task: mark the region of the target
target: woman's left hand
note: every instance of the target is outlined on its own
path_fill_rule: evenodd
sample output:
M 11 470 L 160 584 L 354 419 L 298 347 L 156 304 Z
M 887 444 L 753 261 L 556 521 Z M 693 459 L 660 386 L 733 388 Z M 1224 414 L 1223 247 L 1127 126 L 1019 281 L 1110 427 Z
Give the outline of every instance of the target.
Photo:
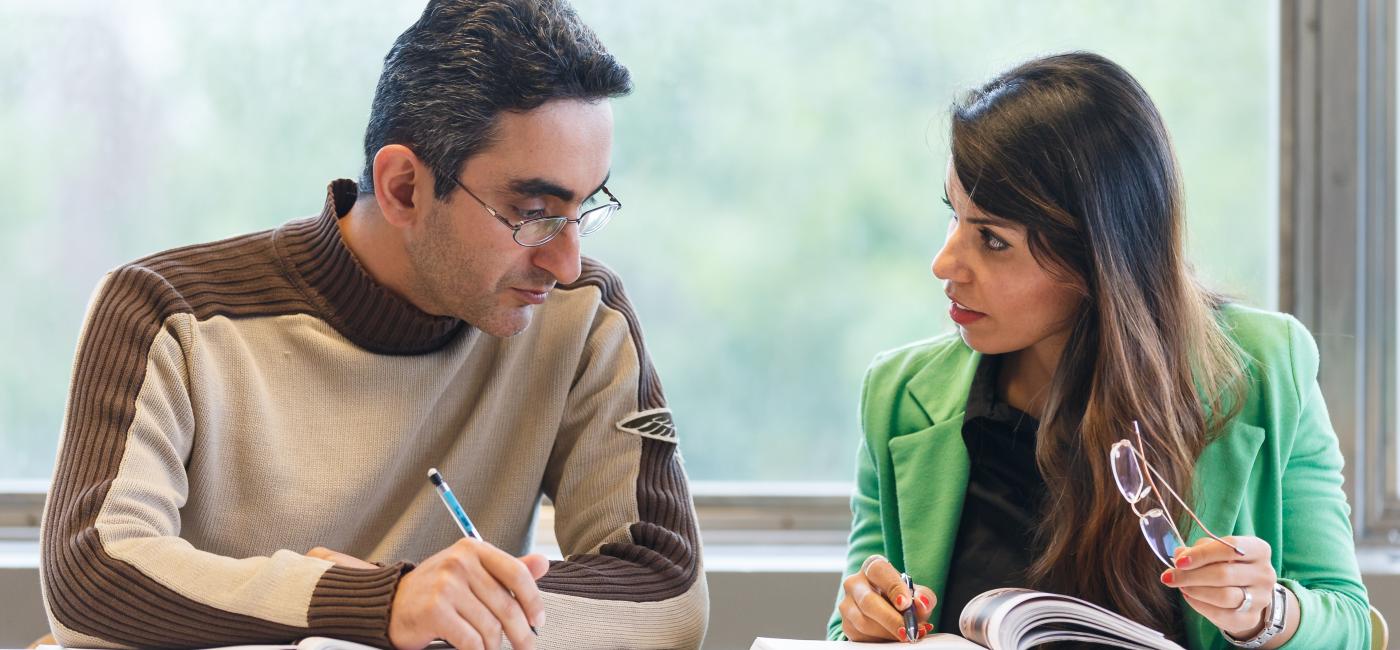
M 1162 582 L 1168 586 L 1180 589 L 1187 603 L 1216 626 L 1236 639 L 1248 639 L 1257 635 L 1266 623 L 1264 614 L 1268 610 L 1277 576 L 1271 562 L 1271 547 L 1266 541 L 1249 535 L 1223 538 L 1242 551 L 1243 555 L 1214 539 L 1204 537 L 1192 546 L 1177 549 L 1175 569 L 1169 569 L 1162 574 Z M 1293 635 L 1287 628 L 1276 638 L 1280 643 Z M 1244 608 L 1246 591 L 1249 595 L 1249 605 Z

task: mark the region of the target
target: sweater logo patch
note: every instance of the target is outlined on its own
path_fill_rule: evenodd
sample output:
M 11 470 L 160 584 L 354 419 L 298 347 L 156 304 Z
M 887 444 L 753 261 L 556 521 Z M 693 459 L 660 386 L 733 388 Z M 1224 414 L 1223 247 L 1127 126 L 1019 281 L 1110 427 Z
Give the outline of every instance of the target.
M 670 409 L 662 408 L 636 412 L 627 416 L 617 423 L 617 427 L 622 431 L 643 437 L 674 443 L 678 441 L 678 438 Z

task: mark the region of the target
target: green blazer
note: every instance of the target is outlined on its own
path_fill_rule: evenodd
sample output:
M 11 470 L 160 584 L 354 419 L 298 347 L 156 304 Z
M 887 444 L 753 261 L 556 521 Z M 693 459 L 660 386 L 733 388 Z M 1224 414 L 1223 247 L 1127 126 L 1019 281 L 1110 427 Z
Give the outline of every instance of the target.
M 1343 459 L 1316 379 L 1320 355 L 1307 329 L 1290 316 L 1231 305 L 1221 309 L 1220 322 L 1246 355 L 1250 387 L 1241 412 L 1203 452 L 1196 465 L 1194 511 L 1218 535 L 1253 535 L 1269 542 L 1280 582 L 1296 594 L 1301 610 L 1300 628 L 1285 648 L 1370 648 L 1369 600 L 1359 575 L 1342 475 Z M 866 375 L 861 407 L 863 436 L 859 450 L 846 575 L 854 574 L 868 556 L 879 553 L 937 594 L 943 593 L 970 470 L 962 430 L 968 393 L 980 356 L 953 334 L 905 346 L 877 357 Z M 1182 601 L 1189 649 L 1231 649 L 1217 628 Z M 843 639 L 839 610 L 829 622 L 828 638 Z M 1205 534 L 1193 524 L 1182 532 L 1192 544 Z M 1141 535 L 1134 527 L 1123 535 Z

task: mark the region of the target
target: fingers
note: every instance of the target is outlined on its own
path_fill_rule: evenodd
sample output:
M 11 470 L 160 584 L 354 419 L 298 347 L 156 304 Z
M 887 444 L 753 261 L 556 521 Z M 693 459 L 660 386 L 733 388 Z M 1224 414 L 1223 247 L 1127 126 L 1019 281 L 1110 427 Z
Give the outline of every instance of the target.
M 1199 587 L 1271 587 L 1277 580 L 1277 575 L 1272 565 L 1265 561 L 1243 561 L 1239 562 L 1219 562 L 1201 565 L 1192 562 L 1188 564 L 1188 568 L 1179 568 L 1169 569 L 1162 574 L 1162 582 L 1168 586 L 1185 589 Z
M 528 626 L 541 626 L 544 621 L 544 604 L 531 569 L 524 561 L 494 547 L 474 540 L 463 540 L 463 542 L 480 545 L 482 565 L 498 585 L 509 592 L 505 595 L 519 605 L 513 611 L 520 611 L 523 621 L 528 621 Z M 529 561 L 538 565 L 542 560 L 547 570 L 547 563 L 541 555 Z
M 844 598 L 838 606 L 838 610 L 842 616 L 843 633 L 852 641 L 877 641 L 894 639 L 878 625 L 866 617 L 852 599 Z
M 1263 620 L 1259 594 L 1252 590 L 1254 594 L 1254 604 L 1249 610 L 1242 612 L 1237 611 L 1233 608 L 1221 608 L 1193 597 L 1183 592 L 1183 597 L 1192 608 L 1220 629 L 1227 631 L 1237 638 L 1247 638 L 1253 636 L 1262 626 Z M 1240 589 L 1235 589 L 1237 594 L 1235 598 L 1237 607 L 1241 598 L 1238 594 Z
M 483 605 L 489 612 L 489 623 L 496 623 L 493 630 L 484 630 L 476 623 L 476 619 L 471 619 L 484 636 L 489 632 L 495 632 L 495 638 L 499 639 L 502 630 L 516 650 L 530 650 L 534 647 L 535 633 L 527 622 L 526 617 L 518 602 L 506 588 L 489 576 L 483 576 L 473 584 L 473 593 L 479 601 L 473 608 L 474 612 L 480 613 Z
M 842 605 L 854 611 L 852 618 L 853 625 L 868 639 L 898 640 L 903 629 L 903 617 L 871 584 L 867 577 L 860 572 L 847 578 L 844 583 L 845 595 Z
M 1222 610 L 1234 611 L 1242 605 L 1244 598 L 1242 588 L 1237 586 L 1228 587 L 1189 587 L 1181 590 L 1184 596 L 1188 596 L 1197 601 Z M 1252 589 L 1251 594 L 1257 593 L 1259 589 Z M 1254 604 L 1259 602 L 1256 594 Z
M 484 642 L 479 633 L 459 614 L 454 606 L 463 596 L 464 586 L 433 571 L 432 563 L 439 561 L 440 554 L 425 562 L 425 566 L 405 575 L 395 593 L 391 607 L 388 634 L 392 646 L 399 650 L 420 650 L 435 640 L 441 638 L 461 650 L 485 650 Z
M 868 561 L 862 571 L 871 586 L 894 606 L 895 610 L 902 612 L 912 604 L 913 595 L 903 581 L 901 573 L 887 560 L 882 557 L 872 561 Z
M 937 598 L 928 587 L 920 585 L 916 585 L 914 598 L 916 610 L 917 618 L 921 623 L 926 623 L 930 620 L 933 609 L 937 602 Z
M 306 553 L 307 556 L 332 562 L 337 565 L 353 568 L 372 569 L 378 568 L 376 565 L 352 556 L 323 547 L 317 546 Z
M 1220 562 L 1267 561 L 1271 556 L 1271 548 L 1267 542 L 1256 537 L 1244 536 L 1228 536 L 1223 539 L 1240 550 L 1244 555 L 1237 553 L 1229 546 L 1211 538 L 1201 538 L 1193 546 L 1180 548 L 1176 554 L 1175 561 L 1177 568 L 1188 569 Z
M 484 650 L 488 647 L 479 632 L 457 614 L 444 616 L 440 620 L 443 640 L 448 642 L 455 650 Z
M 529 554 L 519 558 L 520 561 L 524 563 L 529 571 L 532 578 L 536 581 L 543 577 L 550 567 L 550 561 L 544 556 L 540 554 Z
M 1271 586 L 1276 580 L 1276 575 L 1271 565 L 1259 563 L 1218 563 L 1188 570 L 1178 569 L 1169 569 L 1163 573 L 1163 583 L 1169 586 L 1179 588 L 1204 586 L 1210 587 L 1257 586 Z
M 1221 541 L 1206 538 L 1177 553 L 1176 567 L 1162 573 L 1162 582 L 1169 586 L 1179 588 L 1184 598 L 1191 607 L 1218 627 L 1237 637 L 1247 637 L 1261 627 L 1262 614 L 1278 576 L 1271 562 L 1271 549 L 1267 542 L 1254 537 L 1240 536 L 1223 538 L 1244 552 L 1243 557 Z M 1242 610 L 1246 591 L 1249 595 L 1249 607 Z
M 518 559 L 488 544 L 475 540 L 464 540 L 431 557 L 400 580 L 390 611 L 389 638 L 395 648 L 416 649 L 439 637 L 460 648 L 500 649 L 503 635 L 518 650 L 533 650 L 537 641 L 530 621 L 538 625 L 544 618 L 543 603 L 534 579 L 548 569 L 548 561 L 540 556 Z
M 501 640 L 504 630 L 502 623 L 494 613 L 476 597 L 476 588 L 457 595 L 452 601 L 453 606 L 458 617 L 471 626 L 481 639 L 481 647 L 485 650 L 499 650 L 501 646 Z M 512 645 L 516 640 L 512 639 Z

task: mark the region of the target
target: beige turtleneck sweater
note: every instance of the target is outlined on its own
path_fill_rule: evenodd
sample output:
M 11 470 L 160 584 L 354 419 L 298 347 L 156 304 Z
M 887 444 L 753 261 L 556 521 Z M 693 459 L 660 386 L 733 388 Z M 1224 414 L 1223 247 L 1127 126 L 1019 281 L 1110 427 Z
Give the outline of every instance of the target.
M 492 337 L 454 318 L 429 316 L 374 282 L 342 242 L 336 222 L 356 201 L 353 181 L 332 182 L 323 214 L 259 233 L 159 253 L 113 270 L 98 285 L 81 333 L 55 473 L 43 524 L 42 587 L 52 629 L 61 644 L 94 647 L 203 646 L 286 641 L 310 635 L 334 636 L 386 646 L 389 609 L 400 574 L 461 536 L 424 476 L 432 465 L 441 469 L 486 539 L 515 554 L 526 552 L 542 494 L 555 504 L 555 533 L 564 555 L 539 582 L 548 615 L 540 647 L 695 647 L 703 639 L 708 599 L 693 509 L 662 389 L 617 276 L 586 258 L 580 280 L 553 291 L 525 332 L 507 339 Z M 347 569 L 302 554 L 321 545 L 383 564 L 376 570 Z

